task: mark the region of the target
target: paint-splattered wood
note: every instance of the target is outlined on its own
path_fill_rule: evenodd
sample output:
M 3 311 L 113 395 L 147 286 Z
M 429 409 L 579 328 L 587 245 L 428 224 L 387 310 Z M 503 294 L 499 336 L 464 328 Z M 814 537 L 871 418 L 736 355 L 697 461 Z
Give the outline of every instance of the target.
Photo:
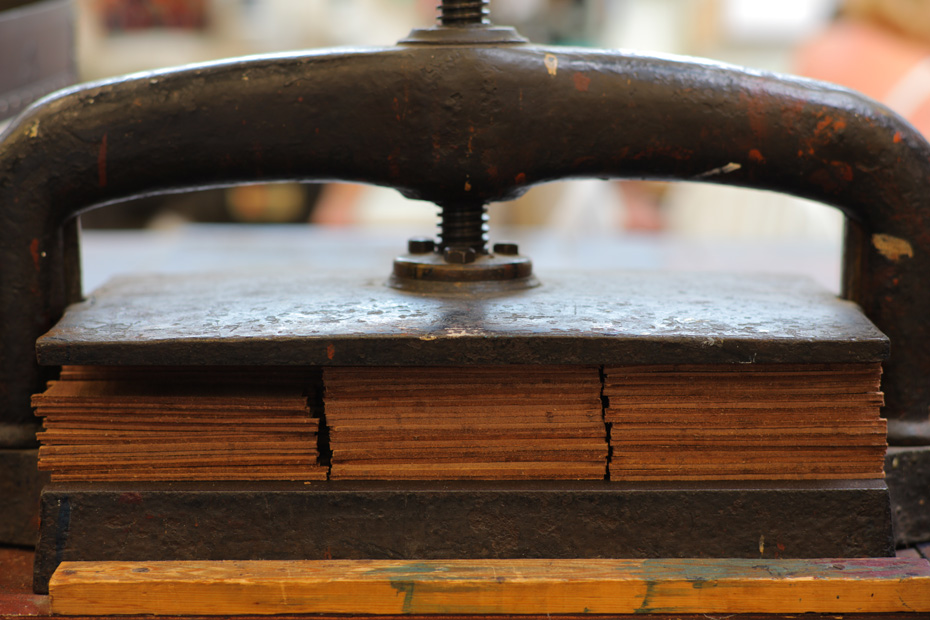
M 547 560 L 204 562 L 63 562 L 50 580 L 51 612 L 66 615 L 163 614 L 286 614 L 293 613 L 398 614 L 494 614 L 763 613 L 856 613 L 907 612 L 930 613 L 930 565 L 924 560 L 886 558 L 859 560 Z

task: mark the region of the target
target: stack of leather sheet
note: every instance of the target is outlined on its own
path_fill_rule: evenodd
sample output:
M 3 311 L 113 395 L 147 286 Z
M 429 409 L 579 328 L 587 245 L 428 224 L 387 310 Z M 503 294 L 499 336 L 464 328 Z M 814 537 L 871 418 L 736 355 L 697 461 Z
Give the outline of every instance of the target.
M 612 480 L 863 479 L 883 477 L 886 422 L 878 416 L 884 398 L 879 387 L 881 368 L 879 364 L 746 365 L 702 365 L 607 367 L 604 392 L 610 402 L 604 416 L 611 427 L 612 456 L 609 473 Z
M 52 481 L 185 480 L 325 480 L 327 468 L 319 466 L 317 438 L 319 420 L 311 415 L 307 392 L 313 381 L 305 369 L 64 367 L 59 381 L 50 382 L 46 391 L 33 397 L 36 414 L 44 418 L 44 431 L 40 433 L 39 469 L 51 471 Z
M 603 479 L 606 474 L 607 443 L 601 403 L 599 369 L 588 367 L 512 367 L 384 368 L 326 368 L 324 372 L 326 422 L 329 429 L 332 454 L 331 479 Z

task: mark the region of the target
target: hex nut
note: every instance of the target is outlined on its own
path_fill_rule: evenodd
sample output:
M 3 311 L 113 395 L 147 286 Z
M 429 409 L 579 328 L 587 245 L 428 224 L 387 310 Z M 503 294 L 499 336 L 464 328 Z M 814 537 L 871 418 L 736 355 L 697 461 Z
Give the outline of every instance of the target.
M 413 254 L 425 254 L 433 252 L 435 248 L 435 242 L 432 238 L 416 237 L 408 240 L 408 253 Z
M 493 249 L 493 253 L 508 256 L 514 256 L 519 254 L 518 244 L 511 242 L 499 242 L 494 244 Z
M 474 262 L 476 259 L 477 254 L 473 248 L 459 248 L 447 247 L 444 253 L 444 258 L 445 262 L 455 264 L 466 264 Z

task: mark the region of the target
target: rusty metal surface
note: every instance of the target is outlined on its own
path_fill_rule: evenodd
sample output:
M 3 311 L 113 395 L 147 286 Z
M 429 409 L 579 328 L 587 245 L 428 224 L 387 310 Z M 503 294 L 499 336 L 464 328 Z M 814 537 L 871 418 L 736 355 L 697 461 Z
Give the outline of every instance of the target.
M 58 319 L 70 299 L 61 226 L 83 208 L 137 196 L 193 187 L 275 180 L 348 180 L 392 186 L 410 197 L 466 207 L 516 196 L 534 184 L 568 177 L 639 178 L 704 181 L 768 189 L 818 200 L 839 207 L 856 223 L 847 245 L 846 294 L 858 302 L 895 345 L 885 380 L 888 417 L 926 423 L 930 398 L 930 298 L 924 289 L 930 269 L 930 145 L 905 121 L 874 101 L 830 85 L 693 60 L 513 43 L 488 45 L 444 44 L 410 44 L 382 50 L 342 50 L 241 59 L 110 80 L 59 93 L 18 117 L 0 138 L 0 321 L 4 351 L 0 379 L 4 423 L 30 424 L 29 395 L 41 385 L 41 372 L 32 362 L 34 341 Z
M 87 560 L 258 559 L 418 559 L 482 558 L 689 557 L 793 558 L 895 556 L 887 491 L 883 481 L 633 484 L 601 482 L 568 483 L 546 481 L 535 483 L 499 482 L 430 482 L 214 483 L 52 484 L 43 492 L 42 529 L 35 564 L 35 591 L 46 592 L 48 579 L 60 561 Z
M 386 277 L 374 278 L 363 272 L 313 274 L 298 270 L 280 273 L 198 274 L 118 278 L 69 310 L 61 322 L 36 344 L 42 364 L 221 364 L 378 365 L 736 363 L 879 362 L 887 352 L 887 342 L 854 304 L 838 299 L 808 279 L 788 276 L 752 276 L 637 272 L 548 274 L 538 288 L 495 295 L 457 293 L 443 296 L 408 293 L 385 286 Z

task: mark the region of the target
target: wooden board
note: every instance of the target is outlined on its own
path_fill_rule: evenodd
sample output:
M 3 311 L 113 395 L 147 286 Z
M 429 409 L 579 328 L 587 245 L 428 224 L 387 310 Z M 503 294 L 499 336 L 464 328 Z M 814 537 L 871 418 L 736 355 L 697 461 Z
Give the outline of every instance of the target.
M 724 614 L 749 613 L 837 613 L 930 612 L 930 566 L 925 560 L 883 558 L 770 561 L 722 559 L 692 560 L 515 560 L 180 562 L 63 562 L 50 582 L 51 610 L 58 615 L 160 614 L 164 615 L 299 614 L 584 614 L 677 613 Z

